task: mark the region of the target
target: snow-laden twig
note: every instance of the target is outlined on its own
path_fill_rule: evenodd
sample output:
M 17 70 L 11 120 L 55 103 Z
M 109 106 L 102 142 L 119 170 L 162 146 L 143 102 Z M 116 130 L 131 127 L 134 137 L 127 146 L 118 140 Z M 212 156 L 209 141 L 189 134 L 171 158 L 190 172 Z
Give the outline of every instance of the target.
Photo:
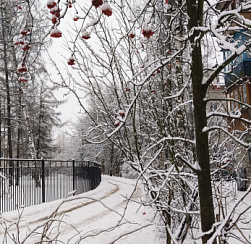
M 212 236 L 208 241 L 207 244 L 213 244 L 215 239 L 218 237 L 216 236 L 221 236 L 222 232 L 226 225 L 230 226 L 229 225 L 229 222 L 231 222 L 231 219 L 234 214 L 235 210 L 244 199 L 251 191 L 251 185 L 250 185 L 245 193 L 242 194 L 236 202 L 225 218 L 221 223 L 219 226 L 219 223 L 216 223 L 218 226 L 216 230 Z
M 207 127 L 203 128 L 203 131 L 201 132 L 208 132 L 214 130 L 219 130 L 225 133 L 226 134 L 235 141 L 239 144 L 246 148 L 250 148 L 251 146 L 251 142 L 245 142 L 239 139 L 235 136 L 231 134 L 228 130 L 222 127 L 218 126 L 209 126 L 211 127 Z

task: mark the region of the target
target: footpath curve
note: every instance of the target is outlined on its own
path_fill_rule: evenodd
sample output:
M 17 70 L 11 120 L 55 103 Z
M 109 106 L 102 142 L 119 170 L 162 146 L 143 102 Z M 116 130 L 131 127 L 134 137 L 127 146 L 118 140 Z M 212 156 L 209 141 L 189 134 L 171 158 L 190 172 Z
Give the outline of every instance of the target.
M 143 207 L 138 203 L 144 194 L 143 188 L 139 186 L 135 187 L 135 181 L 114 177 L 102 176 L 102 183 L 98 188 L 92 191 L 75 196 L 67 198 L 62 205 L 62 200 L 60 200 L 27 208 L 26 207 L 20 217 L 20 212 L 16 211 L 3 214 L 0 232 L 0 240 L 7 240 L 0 243 L 5 244 L 13 243 L 9 238 L 16 236 L 17 243 L 30 244 L 39 243 L 42 235 L 45 239 L 51 243 L 76 244 L 76 243 L 93 244 L 112 244 L 110 243 L 121 244 L 139 243 L 150 244 L 161 243 L 160 240 L 155 239 L 156 229 L 152 221 L 153 214 L 151 209 Z M 8 230 L 8 236 L 5 234 L 5 230 Z

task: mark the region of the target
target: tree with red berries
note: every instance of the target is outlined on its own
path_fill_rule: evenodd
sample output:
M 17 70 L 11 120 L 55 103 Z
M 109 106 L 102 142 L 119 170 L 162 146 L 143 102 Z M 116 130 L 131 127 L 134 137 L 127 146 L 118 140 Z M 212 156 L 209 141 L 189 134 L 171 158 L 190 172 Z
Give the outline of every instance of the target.
M 49 1 L 48 14 L 52 16 L 52 26 L 50 32 L 51 38 L 60 38 L 65 35 L 60 23 L 72 9 L 79 18 L 70 40 L 66 46 L 70 49 L 66 61 L 67 77 L 64 76 L 56 62 L 53 62 L 61 76 L 61 86 L 70 90 L 76 97 L 88 120 L 88 128 L 81 130 L 81 137 L 90 145 L 100 145 L 107 146 L 106 142 L 111 142 L 111 152 L 115 148 L 121 151 L 121 160 L 131 167 L 144 184 L 149 196 L 144 204 L 155 206 L 156 215 L 160 216 L 166 233 L 166 243 L 181 243 L 188 239 L 201 239 L 202 243 L 216 243 L 217 238 L 225 241 L 238 221 L 232 223 L 235 211 L 222 207 L 222 188 L 215 187 L 210 173 L 219 172 L 223 168 L 237 167 L 225 160 L 218 164 L 216 158 L 225 158 L 233 138 L 244 148 L 250 148 L 250 143 L 243 140 L 250 131 L 250 119 L 241 120 L 245 126 L 244 132 L 229 130 L 226 126 L 237 117 L 226 109 L 226 103 L 223 102 L 222 111 L 208 112 L 208 102 L 207 93 L 215 79 L 224 73 L 224 68 L 250 47 L 248 39 L 244 44 L 234 41 L 233 33 L 238 29 L 242 31 L 249 30 L 249 21 L 240 12 L 244 10 L 250 12 L 250 3 L 244 3 L 234 10 L 220 13 L 216 6 L 204 0 L 170 1 L 153 0 L 153 1 L 111 3 L 93 0 L 78 7 L 77 3 L 67 1 L 67 3 Z M 216 56 L 218 49 L 231 51 L 232 54 L 223 61 L 209 57 L 209 53 Z M 211 120 L 216 117 L 224 118 L 224 122 L 213 125 Z M 247 109 L 251 106 L 234 99 L 226 99 L 230 102 L 241 104 Z M 215 139 L 218 131 L 223 131 L 225 135 L 224 139 Z M 90 106 L 86 106 L 86 101 L 89 97 Z M 220 209 L 216 217 L 215 207 Z M 25 68 L 21 62 L 21 69 Z

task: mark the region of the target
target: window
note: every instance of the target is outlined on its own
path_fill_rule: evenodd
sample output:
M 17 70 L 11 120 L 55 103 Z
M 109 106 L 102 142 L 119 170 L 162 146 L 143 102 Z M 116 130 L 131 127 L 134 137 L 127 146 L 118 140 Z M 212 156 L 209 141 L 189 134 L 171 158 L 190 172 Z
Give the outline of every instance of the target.
M 243 101 L 242 98 L 243 98 L 242 93 L 242 87 L 243 86 L 239 85 L 238 90 L 238 97 L 239 101 L 243 102 L 241 101 Z M 238 106 L 239 106 L 239 105 L 238 104 Z
M 234 99 L 237 99 L 235 100 L 239 99 L 237 97 L 237 90 L 234 90 Z
M 246 103 L 247 103 L 247 97 L 246 84 L 244 84 L 243 87 L 243 102 Z
M 235 102 L 231 101 L 231 109 L 233 112 L 234 108 L 234 103 Z
M 237 100 L 238 100 L 238 95 L 237 90 L 234 90 L 234 99 Z M 238 105 L 235 101 L 234 103 L 234 108 L 237 108 L 238 106 Z
M 227 101 L 227 105 L 228 111 L 231 111 L 231 105 L 230 101 Z M 231 98 L 230 97 L 230 94 L 227 94 L 227 99 Z
M 225 50 L 223 54 L 224 58 L 224 60 L 225 60 L 233 53 L 229 50 Z M 226 66 L 225 65 L 224 71 L 226 72 L 231 70 L 232 66 L 232 61 L 231 63 Z
M 243 102 L 242 101 L 242 93 L 239 93 L 239 101 Z

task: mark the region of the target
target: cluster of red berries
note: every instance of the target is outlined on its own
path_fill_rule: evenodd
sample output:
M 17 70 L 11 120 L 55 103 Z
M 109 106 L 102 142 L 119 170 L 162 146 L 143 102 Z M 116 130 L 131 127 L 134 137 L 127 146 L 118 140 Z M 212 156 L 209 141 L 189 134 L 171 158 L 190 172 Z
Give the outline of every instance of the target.
M 79 19 L 78 15 L 77 17 L 76 15 L 73 19 L 74 21 L 78 21 Z
M 19 64 L 17 68 L 17 71 L 20 73 L 26 73 L 28 70 L 24 62 L 23 62 Z
M 103 4 L 103 1 L 101 0 L 92 0 L 92 5 L 96 7 L 97 8 Z
M 17 4 L 16 6 L 18 10 L 22 10 L 22 9 L 21 5 L 19 5 Z
M 15 37 L 14 45 L 17 45 L 15 46 L 20 45 L 24 45 L 24 41 L 22 39 L 16 38 Z
M 104 4 L 103 1 L 104 0 L 92 0 L 92 5 L 96 8 L 100 7 L 101 6 L 102 13 L 109 17 L 110 16 L 112 15 L 112 9 L 109 3 L 105 2 Z
M 31 32 L 32 31 L 28 28 L 25 28 L 20 31 L 20 35 L 14 38 L 14 45 L 18 46 L 18 45 L 22 46 L 22 50 L 24 51 L 28 51 L 31 47 L 29 41 L 25 40 L 25 39 Z M 28 70 L 24 61 L 22 61 L 17 67 L 17 72 L 23 76 L 20 76 L 18 80 L 21 82 L 27 82 L 28 80 L 23 74 L 25 74 Z
M 81 37 L 86 40 L 91 38 L 90 33 L 85 31 L 83 31 Z
M 67 60 L 68 65 L 75 65 L 75 60 L 72 56 L 68 59 L 68 62 Z
M 23 51 L 28 51 L 30 48 L 30 46 L 27 42 L 22 48 Z
M 71 0 L 73 1 L 67 1 L 68 7 L 71 8 L 72 8 L 72 4 L 75 3 L 75 0 Z
M 152 29 L 151 27 L 147 26 L 145 26 L 142 31 L 142 35 L 145 37 L 149 38 L 155 33 Z M 135 37 L 135 33 L 131 33 L 127 36 L 132 39 Z
M 144 29 L 143 27 L 142 34 L 143 36 L 149 38 L 154 34 L 154 31 L 149 27 L 145 27 Z
M 50 10 L 50 12 L 52 15 L 52 16 L 51 20 L 53 24 L 56 24 L 58 20 L 59 17 L 60 19 L 60 13 L 61 9 L 58 7 L 56 2 L 54 1 L 56 0 L 48 0 L 47 2 L 47 6 Z M 58 38 L 62 37 L 62 32 L 56 28 L 55 28 L 51 30 L 50 35 L 50 36 L 54 38 Z
M 25 51 L 26 51 L 30 49 L 30 46 L 28 42 L 26 41 L 25 40 L 25 35 L 26 37 L 29 33 L 30 35 L 30 29 L 24 29 L 20 31 L 21 36 L 20 34 L 19 36 L 14 38 L 14 45 L 17 45 L 15 46 L 19 45 L 24 46 L 21 48 Z
M 52 29 L 50 33 L 50 36 L 55 38 L 59 38 L 62 37 L 62 33 L 59 29 L 55 28 L 56 29 Z
M 19 76 L 19 81 L 22 82 L 27 82 L 28 81 L 26 77 L 21 76 L 20 78 Z
M 57 6 L 57 2 L 56 4 L 55 0 L 48 0 L 47 2 L 47 6 L 50 10 L 50 12 L 52 15 L 52 16 L 51 20 L 53 24 L 56 24 L 59 17 L 60 17 L 60 13 L 61 9 Z
M 119 110 L 118 113 L 118 115 L 114 123 L 114 124 L 116 127 L 120 125 L 121 120 L 125 117 L 125 111 L 123 110 Z

